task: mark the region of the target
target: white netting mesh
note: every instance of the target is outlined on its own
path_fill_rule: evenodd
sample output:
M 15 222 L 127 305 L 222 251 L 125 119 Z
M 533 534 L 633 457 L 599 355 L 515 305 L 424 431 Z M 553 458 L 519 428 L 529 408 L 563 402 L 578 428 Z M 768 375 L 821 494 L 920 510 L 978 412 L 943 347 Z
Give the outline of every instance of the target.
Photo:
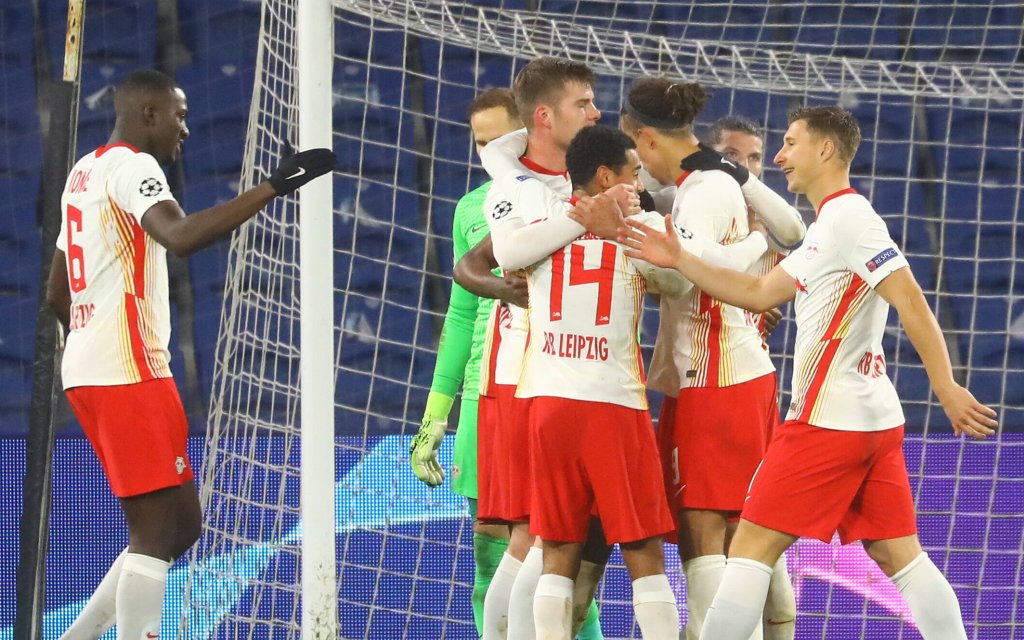
M 462 502 L 445 489 L 429 492 L 413 478 L 405 456 L 429 387 L 438 327 L 447 302 L 451 219 L 456 199 L 485 179 L 475 163 L 464 114 L 471 97 L 489 86 L 506 86 L 524 60 L 549 53 L 585 60 L 598 71 L 597 104 L 613 122 L 625 87 L 638 75 L 661 74 L 703 83 L 714 95 L 700 122 L 737 112 L 767 125 L 767 157 L 777 149 L 790 107 L 839 102 L 857 114 L 865 137 L 853 169 L 855 187 L 871 199 L 907 255 L 947 335 L 957 371 L 981 400 L 999 407 L 1005 432 L 987 443 L 961 443 L 948 436 L 948 422 L 930 395 L 921 362 L 894 322 L 885 348 L 908 416 L 907 457 L 919 510 L 922 541 L 959 594 L 971 638 L 1014 638 L 1024 631 L 1022 584 L 1024 457 L 1024 306 L 1021 299 L 1021 203 L 1024 67 L 1021 62 L 1022 9 L 1016 2 L 728 2 L 560 1 L 467 3 L 432 0 L 335 2 L 334 140 L 342 165 L 335 177 L 335 322 L 339 612 L 343 637 L 399 638 L 470 637 L 471 532 Z M 234 238 L 202 486 L 207 532 L 192 562 L 187 623 L 188 637 L 290 637 L 298 635 L 300 597 L 298 590 L 298 250 L 294 201 L 279 200 Z M 900 599 L 857 550 L 800 542 L 790 560 L 799 594 L 798 637 L 919 638 Z M 258 182 L 277 161 L 285 140 L 295 142 L 294 2 L 265 2 L 259 61 L 242 183 Z M 614 565 L 601 591 L 606 636 L 635 636 L 626 572 Z M 793 326 L 786 320 L 772 339 L 783 387 L 788 388 Z M 782 191 L 780 176 L 769 170 L 765 181 Z M 645 336 L 652 337 L 656 318 L 648 311 Z

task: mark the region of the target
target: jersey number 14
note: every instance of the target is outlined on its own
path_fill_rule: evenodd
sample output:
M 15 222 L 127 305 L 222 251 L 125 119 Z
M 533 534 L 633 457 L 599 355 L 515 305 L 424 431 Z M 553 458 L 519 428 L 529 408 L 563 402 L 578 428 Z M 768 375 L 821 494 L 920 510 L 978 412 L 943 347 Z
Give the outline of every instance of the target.
M 568 274 L 569 286 L 589 284 L 598 284 L 598 292 L 595 325 L 608 325 L 610 320 L 615 262 L 619 246 L 610 242 L 603 242 L 600 267 L 586 269 L 584 265 L 585 246 L 580 244 L 572 244 L 556 252 L 552 257 L 552 275 L 550 305 L 550 320 L 554 322 L 562 319 L 564 285 L 566 269 L 565 258 L 569 253 L 569 263 Z

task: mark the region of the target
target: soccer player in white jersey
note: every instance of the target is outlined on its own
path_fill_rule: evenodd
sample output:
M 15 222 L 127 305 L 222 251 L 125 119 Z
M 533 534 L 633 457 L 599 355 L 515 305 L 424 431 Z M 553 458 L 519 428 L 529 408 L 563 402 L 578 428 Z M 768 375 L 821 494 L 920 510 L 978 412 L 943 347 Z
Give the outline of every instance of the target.
M 742 186 L 749 178 L 743 175 L 743 170 L 758 178 L 762 176 L 764 152 L 764 131 L 751 120 L 738 116 L 727 116 L 714 121 L 710 126 L 706 141 L 709 146 L 736 166 L 736 171 L 731 172 Z M 765 640 L 792 640 L 795 636 L 795 623 L 796 609 L 795 596 L 787 567 L 785 553 L 775 565 L 765 604 L 762 627 Z M 748 312 L 747 321 L 759 328 L 764 339 L 778 323 L 782 316 L 778 308 L 773 307 L 762 314 Z M 779 247 L 770 247 L 748 272 L 754 275 L 767 275 L 786 255 Z M 727 528 L 727 545 L 735 531 L 738 520 L 730 519 Z M 769 348 L 765 339 L 762 347 Z
M 666 394 L 659 422 L 659 441 L 671 505 L 677 516 L 679 551 L 687 581 L 687 637 L 696 638 L 726 566 L 726 541 L 729 519 L 738 516 L 750 481 L 762 457 L 778 417 L 776 376 L 773 364 L 763 347 L 759 328 L 750 323 L 744 311 L 726 304 L 696 287 L 683 296 L 661 296 L 661 320 L 651 364 L 650 387 Z M 708 96 L 698 84 L 676 84 L 664 78 L 641 78 L 630 87 L 620 126 L 635 140 L 645 169 L 660 183 L 677 185 L 672 213 L 674 222 L 702 239 L 729 246 L 748 235 L 748 212 L 743 190 L 728 173 L 712 169 L 717 166 L 734 167 L 710 149 L 700 147 L 692 126 Z M 750 269 L 769 247 L 763 242 L 759 250 L 727 266 L 742 271 Z M 783 206 L 800 233 L 804 230 L 798 214 L 788 205 Z
M 544 572 L 538 585 L 533 609 L 539 638 L 570 639 L 573 589 L 592 512 L 601 519 L 608 543 L 619 543 L 633 582 L 635 612 L 644 638 L 676 639 L 678 635 L 678 614 L 673 593 L 664 572 L 662 536 L 673 528 L 658 464 L 657 447 L 647 407 L 642 361 L 637 336 L 646 284 L 639 265 L 623 258 L 619 244 L 585 234 L 529 269 L 530 295 L 530 335 L 516 396 L 533 399 L 530 410 L 532 511 L 530 528 L 544 541 Z M 619 131 L 601 126 L 579 131 L 566 158 L 576 185 L 584 184 L 592 195 L 616 183 L 635 183 L 640 166 L 632 141 Z
M 530 483 L 528 420 L 529 400 L 514 397 L 527 337 L 526 311 L 513 305 L 498 304 L 492 314 L 493 328 L 485 344 L 481 380 L 478 428 L 479 498 L 479 519 L 484 522 L 505 522 L 513 526 L 509 546 L 499 565 L 484 602 L 484 637 L 490 640 L 502 637 L 533 638 L 532 598 L 542 566 L 541 553 L 529 531 Z M 571 194 L 571 185 L 565 171 L 565 150 L 578 129 L 594 124 L 601 116 L 593 101 L 594 73 L 583 64 L 555 58 L 539 58 L 524 66 L 512 86 L 519 113 L 529 132 L 529 146 L 522 160 L 530 169 L 530 177 L 543 182 L 567 200 Z M 531 202 L 512 196 L 508 183 L 496 179 L 485 199 L 484 211 L 496 253 L 504 249 L 530 212 Z
M 49 275 L 47 301 L 68 332 L 61 372 L 68 400 L 100 460 L 114 494 L 119 498 L 128 528 L 129 545 L 116 560 L 63 639 L 98 638 L 116 623 L 118 639 L 158 638 L 168 568 L 199 538 L 201 511 L 186 448 L 188 425 L 169 367 L 170 322 L 166 250 L 185 256 L 216 241 L 252 217 L 276 196 L 285 195 L 333 168 L 336 156 L 328 149 L 313 149 L 285 159 L 268 179 L 234 199 L 187 217 L 172 196 L 160 165 L 175 161 L 188 134 L 186 97 L 169 76 L 145 69 L 127 75 L 115 93 L 116 123 L 108 143 L 79 160 L 71 171 L 62 196 L 62 225 Z
M 996 414 L 955 381 L 941 330 L 906 260 L 869 202 L 850 187 L 849 168 L 861 138 L 858 124 L 850 113 L 835 106 L 796 109 L 775 160 L 786 175 L 789 191 L 805 194 L 818 213 L 803 244 L 764 278 L 717 268 L 684 251 L 674 236 L 651 228 L 624 230 L 620 239 L 636 247 L 628 253 L 663 266 L 674 266 L 701 288 L 729 303 L 757 311 L 795 299 L 797 329 L 792 403 L 750 488 L 740 524 L 730 548 L 728 566 L 702 631 L 704 640 L 742 640 L 757 626 L 775 561 L 800 535 L 829 541 L 837 530 L 844 544 L 858 540 L 905 597 L 918 628 L 925 640 L 967 639 L 958 601 L 952 588 L 921 547 L 916 531 L 914 507 L 902 449 L 904 418 L 895 389 L 886 374 L 882 342 L 889 305 L 896 307 L 902 326 L 920 356 L 935 393 L 957 433 L 982 440 L 995 432 Z

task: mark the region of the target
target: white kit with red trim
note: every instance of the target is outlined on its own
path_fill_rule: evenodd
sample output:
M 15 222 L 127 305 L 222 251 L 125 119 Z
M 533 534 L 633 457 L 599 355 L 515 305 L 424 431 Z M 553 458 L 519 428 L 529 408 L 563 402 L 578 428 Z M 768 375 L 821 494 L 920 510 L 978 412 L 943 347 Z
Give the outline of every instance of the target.
M 529 324 L 526 310 L 511 304 L 500 302 L 492 308 L 481 364 L 480 394 L 486 396 L 494 396 L 493 384 L 514 385 L 519 381 L 527 338 Z M 531 193 L 538 199 L 535 201 L 505 193 L 496 181 L 488 191 L 484 204 L 484 215 L 493 238 L 521 227 L 547 218 L 550 214 L 551 199 L 540 199 L 547 191 L 540 190 Z M 572 186 L 567 173 L 550 171 L 524 158 L 519 159 L 528 171 L 518 176 L 518 180 L 537 179 L 549 187 L 557 197 L 565 201 L 566 211 L 572 192 Z
M 731 386 L 774 372 L 774 367 L 763 345 L 758 328 L 749 320 L 747 312 L 714 299 L 696 287 L 681 296 L 661 296 L 660 324 L 651 363 L 648 387 L 676 398 L 681 388 Z M 748 235 L 747 206 L 740 188 L 732 178 L 722 171 L 686 171 L 679 179 L 673 205 L 673 222 L 700 239 L 724 245 L 740 242 Z M 752 264 L 735 265 L 740 270 L 751 269 Z
M 908 262 L 892 239 L 884 223 L 867 200 L 852 189 L 844 189 L 825 198 L 819 207 L 816 222 L 811 225 L 802 246 L 781 262 L 780 266 L 796 280 L 798 290 L 795 302 L 796 323 L 795 358 L 792 386 L 793 397 L 787 418 L 830 429 L 856 431 L 877 431 L 897 427 L 904 423 L 904 416 L 894 387 L 887 375 L 882 343 L 889 306 L 873 289 L 892 272 L 908 266 Z
M 155 203 L 173 199 L 164 173 L 153 157 L 122 143 L 99 148 L 78 161 L 71 171 L 61 198 L 62 226 L 56 245 L 65 255 L 71 295 L 70 328 L 63 357 L 62 374 L 64 389 L 89 385 L 103 386 L 127 384 L 171 376 L 168 347 L 170 332 L 166 250 L 141 228 L 142 215 Z

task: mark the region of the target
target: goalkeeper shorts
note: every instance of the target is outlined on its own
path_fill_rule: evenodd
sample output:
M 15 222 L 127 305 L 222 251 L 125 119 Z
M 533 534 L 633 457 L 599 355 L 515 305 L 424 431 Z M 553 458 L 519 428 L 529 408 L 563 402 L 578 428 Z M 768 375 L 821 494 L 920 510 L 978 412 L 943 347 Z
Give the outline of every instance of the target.
M 772 431 L 778 423 L 776 375 L 772 373 L 742 383 L 725 387 L 689 387 L 681 390 L 678 399 L 666 397 L 660 414 L 658 437 L 667 495 L 673 512 L 683 509 L 703 509 L 738 513 L 743 507 L 750 481 L 765 453 Z
M 125 498 L 183 484 L 193 480 L 193 470 L 186 451 L 188 424 L 173 378 L 168 377 L 128 385 L 74 387 L 66 391 L 69 402 L 103 467 L 114 495 Z
M 662 535 L 675 529 L 668 507 L 658 459 L 657 447 L 649 412 L 613 404 L 551 397 L 535 397 L 531 406 L 532 496 L 530 531 L 543 539 L 561 542 L 583 542 L 587 537 L 589 520 L 592 514 L 600 518 L 609 544 L 633 542 Z
M 751 483 L 750 494 L 741 517 L 764 527 L 794 535 L 830 542 L 837 529 L 843 544 L 862 539 L 880 540 L 909 536 L 917 532 L 913 501 L 902 446 L 904 427 L 872 432 L 831 430 L 795 421 L 788 421 L 780 425 L 762 464 Z
M 477 431 L 477 444 L 478 520 L 484 523 L 512 523 L 529 521 L 531 511 L 529 486 L 530 466 L 529 415 L 531 399 L 515 398 L 516 385 L 495 385 L 492 396 L 479 396 Z

